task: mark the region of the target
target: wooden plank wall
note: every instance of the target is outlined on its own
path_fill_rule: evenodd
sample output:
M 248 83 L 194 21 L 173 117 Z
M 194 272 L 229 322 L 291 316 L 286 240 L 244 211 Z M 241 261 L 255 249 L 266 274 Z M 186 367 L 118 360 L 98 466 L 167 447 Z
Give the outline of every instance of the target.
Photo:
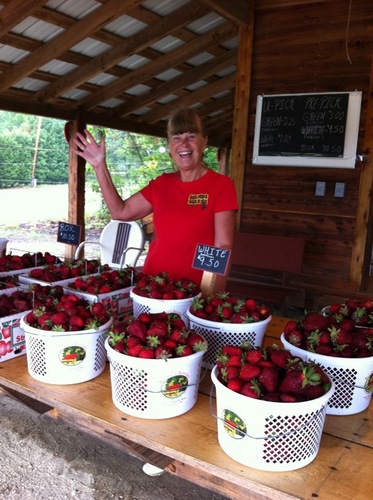
M 355 169 L 261 166 L 251 164 L 257 94 L 335 92 L 361 90 L 363 97 L 358 144 L 358 153 L 363 154 L 363 150 L 373 43 L 373 0 L 351 0 L 351 12 L 349 17 L 350 0 L 330 0 L 294 5 L 288 1 L 261 0 L 255 3 L 255 23 L 248 139 L 240 228 L 245 231 L 290 235 L 303 235 L 307 238 L 303 274 L 299 281 L 310 295 L 324 294 L 334 287 L 347 293 L 361 290 L 361 283 L 351 281 L 350 268 L 357 224 L 356 216 L 359 202 L 369 213 L 370 199 L 359 201 L 359 189 L 361 174 L 364 164 L 358 162 Z M 344 182 L 346 187 L 344 198 L 334 198 L 335 182 Z M 315 196 L 316 181 L 326 181 L 326 193 L 324 197 Z

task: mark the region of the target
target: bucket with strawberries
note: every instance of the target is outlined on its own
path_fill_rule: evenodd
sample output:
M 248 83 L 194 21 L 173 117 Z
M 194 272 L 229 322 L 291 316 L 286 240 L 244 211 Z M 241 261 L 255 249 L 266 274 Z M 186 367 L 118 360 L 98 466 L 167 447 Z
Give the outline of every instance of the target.
M 298 321 L 290 320 L 285 326 L 281 339 L 282 344 L 294 354 L 304 360 L 318 362 L 333 380 L 335 384 L 335 391 L 327 406 L 327 414 L 336 415 L 349 415 L 358 413 L 366 409 L 370 404 L 373 388 L 373 328 L 365 328 L 358 326 L 351 320 L 339 315 L 330 314 L 326 316 L 317 312 L 310 312 Z
M 217 355 L 223 344 L 239 344 L 244 341 L 250 341 L 252 345 L 259 346 L 262 344 L 265 333 L 272 318 L 271 314 L 271 310 L 268 306 L 259 304 L 255 299 L 249 298 L 241 298 L 235 297 L 228 292 L 221 292 L 211 296 L 201 296 L 194 299 L 191 306 L 187 311 L 190 327 L 202 335 L 206 340 L 208 344 L 208 349 L 203 358 L 203 366 L 207 368 L 212 369 L 215 363 Z
M 240 346 L 232 345 L 224 345 L 219 353 L 216 364 L 211 374 L 216 394 L 216 414 L 219 444 L 224 452 L 239 463 L 256 469 L 270 471 L 290 471 L 306 466 L 316 458 L 319 450 L 325 419 L 327 402 L 332 397 L 334 390 L 334 383 L 318 364 L 304 362 L 286 350 L 275 346 L 269 348 L 255 347 L 246 342 Z
M 93 379 L 103 372 L 107 360 L 105 346 L 106 333 L 110 330 L 113 321 L 106 309 L 100 302 L 92 304 L 75 295 L 65 294 L 57 301 L 44 302 L 43 307 L 36 307 L 21 317 L 20 326 L 25 333 L 27 362 L 29 375 L 39 381 L 49 384 L 64 385 L 81 383 Z
M 207 348 L 205 340 L 198 334 L 189 329 L 178 313 L 142 313 L 127 324 L 120 322 L 114 324 L 105 343 L 110 366 L 110 372 L 113 404 L 120 410 L 127 414 L 144 419 L 160 419 L 176 417 L 189 411 L 196 404 L 203 355 Z
M 184 322 L 188 323 L 187 311 L 195 298 L 200 294 L 200 289 L 198 285 L 189 279 L 174 280 L 166 273 L 162 272 L 154 275 L 139 274 L 135 285 L 132 289 L 130 293 L 133 303 L 133 313 L 136 318 L 143 312 L 147 313 L 172 312 L 180 314 Z

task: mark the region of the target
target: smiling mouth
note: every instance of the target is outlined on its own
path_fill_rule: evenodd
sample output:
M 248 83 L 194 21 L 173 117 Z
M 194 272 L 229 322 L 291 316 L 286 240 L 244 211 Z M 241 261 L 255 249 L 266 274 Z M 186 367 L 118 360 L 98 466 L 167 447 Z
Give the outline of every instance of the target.
M 180 152 L 178 153 L 181 158 L 187 158 L 191 156 L 192 156 L 192 152 Z

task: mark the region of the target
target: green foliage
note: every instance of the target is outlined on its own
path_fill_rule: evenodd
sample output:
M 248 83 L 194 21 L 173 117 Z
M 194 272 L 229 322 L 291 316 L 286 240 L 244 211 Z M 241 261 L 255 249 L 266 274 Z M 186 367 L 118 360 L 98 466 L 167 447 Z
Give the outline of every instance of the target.
M 68 183 L 68 146 L 64 138 L 64 122 L 60 120 L 0 111 L 0 187 L 12 187 L 30 184 L 33 178 L 40 183 Z M 39 141 L 37 141 L 39 121 L 40 119 L 40 130 Z
M 0 111 L 0 188 L 28 185 L 36 178 L 38 184 L 59 183 L 68 183 L 68 146 L 65 140 L 64 131 L 65 122 L 60 120 Z M 110 129 L 104 129 L 96 127 L 88 127 L 97 141 L 105 134 L 106 142 L 108 167 L 119 193 L 122 197 L 126 198 L 146 185 L 153 179 L 165 172 L 174 172 L 174 166 L 169 155 L 167 142 L 165 138 L 154 137 Z M 211 168 L 218 170 L 215 148 L 207 148 L 205 152 L 204 161 Z M 86 178 L 94 192 L 99 192 L 99 187 L 91 165 L 87 164 L 86 169 Z M 103 222 L 110 218 L 106 205 L 102 199 L 101 209 L 97 215 Z M 39 125 L 40 129 L 39 143 L 37 139 Z

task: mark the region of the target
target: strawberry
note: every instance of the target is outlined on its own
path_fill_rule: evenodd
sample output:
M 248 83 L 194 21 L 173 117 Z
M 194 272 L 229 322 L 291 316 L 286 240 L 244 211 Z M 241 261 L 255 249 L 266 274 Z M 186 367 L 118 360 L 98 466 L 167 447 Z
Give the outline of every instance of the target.
M 200 350 L 206 351 L 207 349 L 207 343 L 203 337 L 199 334 L 193 331 L 190 331 L 187 340 L 187 345 L 189 345 L 193 350 L 195 352 L 202 351 Z
M 163 359 L 168 360 L 166 359 L 172 358 L 172 354 L 173 354 L 172 350 L 168 348 L 163 345 L 159 345 L 161 346 L 156 347 L 155 352 L 155 358 L 158 359 Z
M 149 359 L 153 359 L 155 358 L 155 354 L 154 349 L 143 347 L 142 347 L 139 352 L 138 357 L 140 358 Z
M 256 399 L 259 399 L 261 395 L 261 391 L 259 386 L 258 383 L 252 380 L 252 381 L 245 383 L 242 387 L 239 394 Z
M 238 378 L 233 378 L 227 382 L 227 387 L 233 391 L 236 392 L 240 393 L 243 386 L 243 382 Z
M 221 354 L 223 355 L 227 355 L 229 357 L 236 356 L 240 356 L 244 353 L 243 352 L 242 348 L 234 345 L 224 345 L 221 350 Z
M 221 316 L 223 320 L 229 320 L 233 315 L 234 311 L 232 305 L 227 302 L 224 302 L 218 309 L 218 314 Z
M 146 312 L 143 312 L 138 315 L 138 319 L 142 322 L 146 324 L 150 324 L 152 321 L 152 316 L 151 314 Z
M 145 324 L 138 319 L 135 318 L 129 323 L 128 328 L 128 334 L 134 336 L 138 338 L 142 341 L 144 342 L 146 341 L 147 333 L 147 329 Z
M 291 344 L 298 347 L 301 347 L 304 340 L 304 339 L 303 335 L 301 331 L 297 329 L 298 330 L 292 330 L 285 333 L 284 334 L 285 339 Z
M 263 358 L 263 350 L 260 348 L 255 348 L 248 350 L 245 354 L 245 358 L 248 363 L 255 364 L 259 363 Z
M 220 373 L 222 377 L 225 382 L 228 382 L 233 379 L 238 379 L 240 375 L 240 370 L 242 369 L 238 366 L 229 366 L 227 367 L 223 367 L 220 371 Z
M 74 329 L 79 330 L 80 330 L 84 329 L 85 325 L 85 321 L 84 320 L 81 316 L 77 315 L 73 316 L 71 316 L 69 320 L 70 327 L 74 327 Z
M 261 385 L 265 390 L 265 391 L 269 393 L 273 393 L 277 390 L 278 386 L 279 378 L 279 372 L 277 368 L 274 368 L 265 366 L 261 370 L 258 379 Z
M 313 312 L 309 312 L 305 317 L 302 322 L 302 325 L 303 329 L 311 331 L 314 330 L 323 330 L 327 328 L 328 326 L 328 319 L 320 313 Z
M 280 392 L 291 393 L 298 395 L 302 394 L 303 389 L 307 385 L 317 385 L 321 380 L 321 376 L 319 372 L 309 363 L 306 367 L 303 363 L 299 362 L 297 366 L 293 366 L 293 369 L 288 370 L 280 384 L 279 388 Z
M 269 350 L 270 359 L 277 367 L 282 368 L 286 368 L 290 361 L 294 359 L 294 356 L 288 351 L 283 349 L 277 348 L 273 348 Z
M 286 335 L 291 332 L 294 331 L 298 330 L 298 324 L 296 321 L 292 320 L 291 320 L 287 322 L 284 328 L 283 333 Z
M 239 376 L 242 380 L 247 382 L 258 377 L 261 372 L 261 368 L 257 365 L 252 364 L 248 363 L 246 363 L 241 367 L 240 371 Z
M 135 344 L 127 348 L 127 352 L 126 353 L 130 356 L 135 357 L 139 357 L 140 352 L 145 348 L 140 344 Z
M 257 308 L 257 304 L 255 300 L 250 298 L 249 298 L 245 300 L 245 307 L 246 307 L 248 311 L 255 311 Z
M 183 357 L 188 356 L 194 353 L 193 349 L 190 346 L 186 345 L 180 345 L 176 347 L 175 352 L 177 357 Z

